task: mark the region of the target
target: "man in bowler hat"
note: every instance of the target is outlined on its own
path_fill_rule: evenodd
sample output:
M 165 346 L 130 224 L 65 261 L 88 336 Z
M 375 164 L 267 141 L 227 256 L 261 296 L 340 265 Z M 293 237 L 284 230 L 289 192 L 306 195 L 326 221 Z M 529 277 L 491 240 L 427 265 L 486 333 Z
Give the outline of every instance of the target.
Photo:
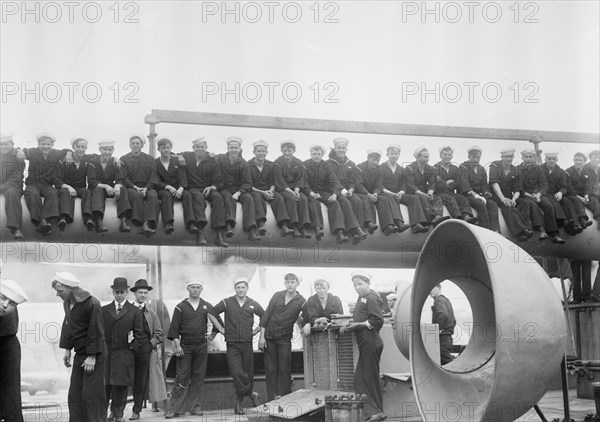
M 141 312 L 126 300 L 127 291 L 129 287 L 126 279 L 122 277 L 116 277 L 111 287 L 115 300 L 102 308 L 104 323 L 105 339 L 108 351 L 106 365 L 106 392 L 107 406 L 110 402 L 110 409 L 109 422 L 122 422 L 127 399 L 127 391 L 129 386 L 133 385 L 135 353 L 139 348 L 143 329 Z
M 146 301 L 150 291 L 154 288 L 148 285 L 146 279 L 138 279 L 133 287 L 129 290 L 134 293 L 135 299 L 134 306 L 142 311 L 142 316 L 143 328 L 139 348 L 135 353 L 135 359 L 133 393 L 134 400 L 133 413 L 129 420 L 139 420 L 143 401 L 149 398 L 154 402 L 166 400 L 166 390 L 162 368 L 158 363 L 157 347 L 162 341 L 162 326 L 156 312 L 148 307 Z M 156 359 L 151 359 L 152 355 L 156 355 Z M 157 374 L 155 366 L 159 369 Z M 155 365 L 150 365 L 152 361 Z

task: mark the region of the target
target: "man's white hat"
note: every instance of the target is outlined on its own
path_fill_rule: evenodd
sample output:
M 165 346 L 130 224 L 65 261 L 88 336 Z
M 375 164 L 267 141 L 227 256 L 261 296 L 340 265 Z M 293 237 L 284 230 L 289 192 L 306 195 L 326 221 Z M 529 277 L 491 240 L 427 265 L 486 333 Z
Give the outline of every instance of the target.
M 14 137 L 12 132 L 1 132 L 0 135 L 0 141 L 1 143 L 8 142 L 12 142 Z
M 85 137 L 79 136 L 74 136 L 71 140 L 71 144 L 72 148 L 75 148 L 75 144 L 80 140 L 84 140 L 86 143 L 87 145 L 87 139 Z
M 98 143 L 99 148 L 106 147 L 114 147 L 116 143 L 116 141 L 107 139 L 105 139 L 99 142 Z
M 246 283 L 247 286 L 249 283 L 249 282 L 248 278 L 244 277 L 237 277 L 233 282 L 233 284 L 234 288 L 237 284 L 242 283 Z
M 57 272 L 54 277 L 53 280 L 55 280 L 66 286 L 73 287 L 77 287 L 80 283 L 80 281 L 72 274 L 68 272 Z
M 428 149 L 424 146 L 419 146 L 414 152 L 413 154 L 414 158 L 418 158 L 421 152 L 425 151 Z
M 50 139 L 53 144 L 56 140 L 55 136 L 48 132 L 40 132 L 36 137 L 36 141 L 39 143 L 41 140 L 46 139 Z
M 143 135 L 136 134 L 132 134 L 129 138 L 129 142 L 134 139 L 137 138 L 142 142 L 142 145 L 145 145 L 146 141 L 146 137 Z
M 207 144 L 207 141 L 205 137 L 200 137 L 193 140 L 192 143 L 193 146 L 204 143 L 205 144 Z
M 192 278 L 187 281 L 187 286 L 195 285 L 199 285 L 202 287 L 204 286 L 204 282 L 202 279 L 198 278 Z
M 227 137 L 226 143 L 228 146 L 230 142 L 237 142 L 241 148 L 242 143 L 242 139 L 240 137 L 236 136 L 232 136 L 228 138 Z
M 0 293 L 17 304 L 20 304 L 28 300 L 28 298 L 26 294 L 20 286 L 13 280 L 0 279 Z
M 358 270 L 351 273 L 351 275 L 352 279 L 356 277 L 359 277 L 369 281 L 372 279 L 372 275 L 369 273 L 363 270 Z

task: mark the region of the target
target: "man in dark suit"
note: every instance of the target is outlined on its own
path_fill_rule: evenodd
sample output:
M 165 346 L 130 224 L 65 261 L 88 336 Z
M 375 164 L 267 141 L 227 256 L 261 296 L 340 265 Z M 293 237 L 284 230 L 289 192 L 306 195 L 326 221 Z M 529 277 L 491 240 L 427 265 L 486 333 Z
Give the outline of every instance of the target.
M 146 279 L 138 279 L 130 290 L 135 296 L 134 306 L 142 311 L 143 319 L 142 317 L 143 328 L 139 348 L 135 353 L 135 362 L 133 392 L 134 402 L 133 413 L 129 420 L 139 420 L 143 402 L 149 395 L 149 385 L 151 381 L 150 372 L 150 362 L 152 353 L 162 341 L 162 326 L 156 312 L 146 306 L 146 302 L 149 292 L 154 288 L 148 285 Z M 152 397 L 157 401 L 161 401 L 166 399 L 166 390 L 163 377 L 156 384 L 155 389 L 162 392 L 161 397 Z
M 110 401 L 110 411 L 109 422 L 122 422 L 127 398 L 127 391 L 129 386 L 133 385 L 135 352 L 139 349 L 142 332 L 142 313 L 126 300 L 128 286 L 126 278 L 116 277 L 111 287 L 115 300 L 102 308 L 105 336 L 108 351 L 106 363 L 106 392 L 107 406 Z
M 10 133 L 2 133 L 0 137 L 0 193 L 4 194 L 5 200 L 5 205 L 6 225 L 13 235 L 15 239 L 23 239 L 22 228 L 22 214 L 21 197 L 23 194 L 23 183 L 25 163 L 17 158 L 13 142 L 13 135 Z

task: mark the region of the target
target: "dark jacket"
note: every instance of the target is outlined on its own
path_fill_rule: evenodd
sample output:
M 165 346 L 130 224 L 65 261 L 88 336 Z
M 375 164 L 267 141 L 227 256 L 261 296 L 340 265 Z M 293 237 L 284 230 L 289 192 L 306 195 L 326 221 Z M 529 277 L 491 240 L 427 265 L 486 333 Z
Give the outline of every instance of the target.
M 188 187 L 186 171 L 184 167 L 180 166 L 178 158 L 170 157 L 168 169 L 165 168 L 161 161 L 160 157 L 155 160 L 157 176 L 155 184 L 155 189 L 160 190 L 165 189 L 168 184 L 177 190 L 180 187 L 186 188 Z
M 280 187 L 282 186 L 282 176 L 280 167 L 272 161 L 266 160 L 264 162 L 262 171 L 259 170 L 255 157 L 248 161 L 249 172 L 252 185 L 254 188 L 262 190 L 269 190 L 271 186 Z
M 360 295 L 357 300 L 354 312 L 353 319 L 354 322 L 363 322 L 368 321 L 372 328 L 378 332 L 379 332 L 383 325 L 384 321 L 382 310 L 383 303 L 379 294 L 375 290 L 370 290 L 366 294 Z M 368 329 L 365 326 L 358 329 Z
M 133 305 L 127 301 L 125 301 L 121 310 L 117 316 L 115 305 L 114 301 L 102 307 L 102 313 L 104 321 L 105 331 L 105 337 L 108 353 L 106 364 L 106 384 L 126 386 L 133 385 L 134 371 L 134 354 L 139 348 L 143 328 L 142 313 Z M 128 337 L 130 331 L 133 331 L 133 341 L 129 344 Z
M 401 165 L 397 163 L 395 172 L 394 173 L 387 162 L 379 165 L 382 170 L 383 184 L 384 189 L 386 189 L 394 193 L 397 193 L 401 191 L 405 192 L 407 191 L 406 182 L 406 174 L 405 170 Z
M 316 293 L 307 300 L 302 309 L 302 317 L 305 324 L 309 322 L 311 326 L 314 325 L 315 320 L 319 318 L 324 317 L 331 321 L 331 314 L 343 314 L 343 307 L 340 298 L 329 293 L 328 292 L 326 306 L 324 309 Z
M 332 167 L 342 187 L 348 190 L 355 187 L 355 181 L 357 169 L 355 163 L 351 160 L 346 157 L 343 163 L 339 161 L 335 158 L 331 158 L 327 161 Z
M 22 150 L 25 154 L 27 160 L 29 160 L 28 173 L 25 183 L 28 184 L 38 183 L 45 184 L 50 184 L 55 186 L 62 185 L 62 174 L 60 162 L 65 158 L 66 153 L 70 151 L 66 149 L 62 150 L 58 150 L 52 149 L 45 159 L 39 148 L 26 148 Z
M 449 300 L 441 294 L 434 298 L 434 305 L 431 307 L 432 311 L 432 323 L 439 325 L 440 332 L 443 334 L 453 334 L 456 323 L 454 315 L 452 306 Z
M 589 169 L 584 166 L 579 173 L 574 166 L 572 166 L 565 170 L 568 173 L 570 180 L 572 186 L 577 195 L 582 196 L 589 195 L 592 193 L 594 177 L 591 173 Z
M 296 292 L 296 296 L 289 301 L 286 306 L 285 299 L 286 290 L 275 293 L 271 299 L 267 308 L 260 322 L 260 326 L 265 328 L 265 338 L 270 340 L 279 339 L 292 339 L 294 323 L 302 323 L 300 313 L 305 301 L 304 297 L 300 293 Z
M 511 165 L 509 172 L 505 175 L 502 165 L 502 160 L 491 162 L 490 169 L 490 173 L 489 184 L 498 183 L 501 191 L 506 198 L 511 199 L 514 193 L 518 192 L 522 192 L 522 183 L 519 168 L 513 165 Z
M 73 295 L 75 303 L 71 309 L 68 302 L 63 302 L 63 307 L 65 312 L 65 316 L 62 327 L 59 347 L 66 350 L 74 349 L 75 353 L 81 353 L 87 355 L 95 355 L 102 352 L 105 346 L 104 329 L 104 322 L 100 302 L 88 292 L 78 287 L 73 289 Z
M 225 312 L 225 342 L 252 342 L 253 336 L 254 316 L 261 318 L 264 314 L 264 310 L 259 303 L 248 297 L 246 299 L 242 307 L 239 304 L 235 295 L 222 300 L 214 307 L 215 314 L 219 315 Z M 218 332 L 215 326 L 212 332 Z
M 8 188 L 15 188 L 22 189 L 23 185 L 25 162 L 17 159 L 15 152 L 14 150 L 6 154 L 0 154 L 0 190 L 2 191 Z
M 301 191 L 305 190 L 307 185 L 306 182 L 306 178 L 305 169 L 302 161 L 295 157 L 292 157 L 292 161 L 288 164 L 282 155 L 275 160 L 275 162 L 281 169 L 282 179 L 278 190 L 285 190 L 286 187 L 294 191 L 297 187 Z
M 430 190 L 435 190 L 436 173 L 435 169 L 427 163 L 424 167 L 423 172 L 420 169 L 416 161 L 407 166 L 405 170 L 406 172 L 406 177 L 407 193 L 414 194 L 417 190 L 426 193 Z
M 138 156 L 134 156 L 133 153 L 128 153 L 120 158 L 121 164 L 121 173 L 122 179 L 118 182 L 126 188 L 133 188 L 134 186 L 140 188 L 154 189 L 157 179 L 156 167 L 154 159 L 148 154 L 141 152 Z
M 551 173 L 546 163 L 545 163 L 540 166 L 546 179 L 548 184 L 547 194 L 552 196 L 560 191 L 563 195 L 567 194 L 568 188 L 568 176 L 566 172 L 556 164 Z
M 197 163 L 196 156 L 194 151 L 188 151 L 181 154 L 184 158 L 185 162 L 186 173 L 189 189 L 203 189 L 210 186 L 215 186 L 218 192 L 223 189 L 223 179 L 220 167 L 215 156 L 214 158 L 207 152 L 200 162 Z
M 435 192 L 439 194 L 440 193 L 448 193 L 452 194 L 460 191 L 460 187 L 461 179 L 459 167 L 451 163 L 447 171 L 440 161 L 433 166 L 436 172 Z M 453 183 L 449 184 L 446 182 L 449 180 L 453 180 Z
M 488 177 L 485 169 L 481 164 L 469 161 L 465 161 L 459 166 L 460 182 L 459 189 L 461 193 L 466 194 L 472 190 L 479 195 L 483 195 L 490 192 L 490 187 L 488 183 Z M 490 177 L 491 175 L 491 169 L 490 171 Z
M 357 169 L 355 179 L 356 192 L 363 195 L 369 194 L 381 194 L 384 186 L 383 181 L 383 171 L 380 166 L 376 166 L 373 168 L 369 168 L 366 161 L 357 165 Z
M 79 167 L 78 168 L 74 162 L 68 163 L 61 163 L 62 182 L 69 185 L 74 188 L 87 188 L 87 180 L 86 180 L 89 161 L 94 157 L 86 154 L 81 159 Z M 61 185 L 54 186 L 58 189 L 61 189 Z
M 340 194 L 342 187 L 331 164 L 322 160 L 318 163 L 317 163 L 310 159 L 303 162 L 306 173 L 306 179 L 307 183 L 304 192 L 307 196 L 312 192 L 330 194 L 335 193 L 336 195 Z
M 225 154 L 220 154 L 217 159 L 223 179 L 223 189 L 233 193 L 240 191 L 242 193 L 250 193 L 252 190 L 252 184 L 248 166 L 246 160 L 241 155 L 231 164 L 228 153 Z
M 107 163 L 105 168 L 103 168 L 99 156 L 93 158 L 88 162 L 87 175 L 88 189 L 94 189 L 100 184 L 106 184 L 112 187 L 120 180 L 123 178 L 121 171 L 111 158 Z
M 547 194 L 548 184 L 542 170 L 541 166 L 534 164 L 528 164 L 522 163 L 518 166 L 521 177 L 524 192 L 532 194 L 540 193 L 544 195 Z

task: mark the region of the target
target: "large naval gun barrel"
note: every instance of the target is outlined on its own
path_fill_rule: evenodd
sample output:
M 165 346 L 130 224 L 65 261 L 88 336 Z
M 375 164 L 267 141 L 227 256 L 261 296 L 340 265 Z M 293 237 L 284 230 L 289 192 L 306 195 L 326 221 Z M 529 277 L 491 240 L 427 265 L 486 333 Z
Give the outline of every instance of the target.
M 400 292 L 395 307 L 395 340 L 401 352 L 410 359 L 413 388 L 423 421 L 507 422 L 516 420 L 534 406 L 546 392 L 565 352 L 567 333 L 561 301 L 544 270 L 524 250 L 517 261 L 512 254 L 500 254 L 491 259 L 486 256 L 486 245 L 495 244 L 502 250 L 509 250 L 515 246 L 501 235 L 457 220 L 450 220 L 440 224 L 426 240 L 417 263 L 413 284 Z M 472 335 L 466 348 L 457 358 L 442 367 L 429 358 L 423 342 L 420 323 L 423 307 L 431 289 L 444 280 L 451 280 L 464 292 L 472 309 L 473 321 Z M 438 254 L 438 249 L 450 244 L 454 253 Z
M 326 208 L 322 204 L 325 237 L 319 242 L 315 242 L 314 236 L 310 239 L 281 238 L 269 206 L 266 228 L 268 233 L 261 241 L 255 242 L 248 241 L 246 233 L 242 231 L 242 209 L 238 203 L 237 222 L 233 237 L 227 240 L 231 246 L 225 250 L 211 246 L 214 234 L 209 225 L 204 229 L 204 234 L 209 243 L 207 247 L 213 254 L 225 257 L 235 254 L 246 261 L 256 263 L 284 263 L 302 266 L 328 265 L 337 266 L 362 267 L 414 268 L 422 248 L 432 231 L 422 234 L 413 234 L 410 229 L 402 233 L 385 236 L 380 229 L 356 246 L 349 243 L 338 245 L 329 231 Z M 175 203 L 175 233 L 166 235 L 159 219 L 156 233 L 150 237 L 144 237 L 134 225 L 130 224 L 132 229 L 130 233 L 120 233 L 115 201 L 107 199 L 104 222 L 109 231 L 100 234 L 85 229 L 80 212 L 80 200 L 76 199 L 74 222 L 61 233 L 55 226 L 50 236 L 41 236 L 29 221 L 30 216 L 22 199 L 24 242 L 76 243 L 130 245 L 196 246 L 196 238 L 185 230 L 181 203 Z M 492 240 L 481 246 L 487 259 L 492 260 L 501 255 L 514 261 L 522 260 L 522 249 L 533 256 L 547 256 L 588 260 L 597 260 L 600 255 L 600 232 L 594 219 L 594 224 L 575 237 L 561 232 L 561 236 L 567 241 L 564 245 L 553 244 L 548 240 L 541 242 L 537 240 L 537 234 L 527 243 L 516 244 L 508 241 L 496 242 L 501 236 L 493 236 Z M 476 244 L 464 244 L 468 241 L 456 236 L 444 242 L 430 243 L 430 248 L 434 248 L 439 255 L 451 254 L 464 248 L 473 248 Z M 6 214 L 0 213 L 1 242 L 12 242 L 10 234 L 5 228 Z M 503 220 L 500 216 L 502 234 L 515 241 Z M 407 208 L 402 204 L 403 216 L 408 217 Z M 0 194 L 0 207 L 4 208 L 4 197 Z M 210 222 L 210 207 L 207 207 L 207 215 Z

